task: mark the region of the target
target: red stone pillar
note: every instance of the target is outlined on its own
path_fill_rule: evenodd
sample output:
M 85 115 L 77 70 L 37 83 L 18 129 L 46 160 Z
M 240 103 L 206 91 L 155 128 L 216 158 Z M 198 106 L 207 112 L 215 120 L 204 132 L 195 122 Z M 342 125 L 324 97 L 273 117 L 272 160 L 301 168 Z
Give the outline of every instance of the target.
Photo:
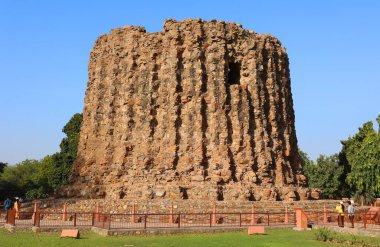
M 323 216 L 323 223 L 327 223 L 328 222 L 327 213 L 326 206 L 324 203 Z
M 289 207 L 285 206 L 285 217 L 284 222 L 285 224 L 289 224 L 289 219 L 288 208 Z
M 169 219 L 170 224 L 173 224 L 174 223 L 173 216 L 173 211 L 174 213 L 173 206 L 173 202 L 171 203 L 170 214 L 170 221 Z
M 296 208 L 296 227 L 301 230 L 306 230 L 307 228 L 308 217 L 306 213 L 300 208 Z
M 251 214 L 251 223 L 252 225 L 256 223 L 255 220 L 255 213 L 253 204 L 252 203 Z
M 131 222 L 134 223 L 135 223 L 135 204 L 133 204 L 132 207 L 132 213 Z
M 33 212 L 32 221 L 34 222 L 36 214 L 38 211 L 38 205 L 36 201 L 34 204 L 34 208 Z
M 67 203 L 64 203 L 63 208 L 63 212 L 62 219 L 63 221 L 67 221 Z
M 13 225 L 13 226 L 15 225 L 15 221 L 16 211 L 14 208 L 10 208 L 9 210 L 8 208 L 8 213 L 7 224 Z
M 96 205 L 95 216 L 95 221 L 98 222 L 100 221 L 100 208 L 99 203 L 98 201 Z
M 213 213 L 212 222 L 215 226 L 216 222 L 216 204 L 214 201 L 213 208 Z

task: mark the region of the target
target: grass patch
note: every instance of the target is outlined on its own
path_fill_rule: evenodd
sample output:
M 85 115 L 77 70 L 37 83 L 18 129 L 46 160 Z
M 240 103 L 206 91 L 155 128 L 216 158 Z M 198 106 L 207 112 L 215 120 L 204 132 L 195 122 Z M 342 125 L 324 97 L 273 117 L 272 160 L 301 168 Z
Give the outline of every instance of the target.
M 14 247 L 21 246 L 29 246 L 27 247 L 40 246 L 46 247 L 55 246 L 76 246 L 80 247 L 85 246 L 96 246 L 143 247 L 147 246 L 158 247 L 162 246 L 169 247 L 200 247 L 204 246 L 211 247 L 215 246 L 222 247 L 284 247 L 305 246 L 310 247 L 345 246 L 345 245 L 329 242 L 322 242 L 314 240 L 314 233 L 311 231 L 294 231 L 290 229 L 268 229 L 266 235 L 259 235 L 249 236 L 246 231 L 226 233 L 216 233 L 163 235 L 157 236 L 110 236 L 106 237 L 98 235 L 90 231 L 81 231 L 81 239 L 61 239 L 59 236 L 60 233 L 10 233 L 4 229 L 0 229 L 0 246 L 10 246 Z
M 338 233 L 331 230 L 327 228 L 319 228 L 321 229 L 314 230 L 314 236 L 316 240 L 325 242 L 329 242 L 340 243 L 350 245 L 357 245 L 365 247 L 376 247 L 380 246 L 380 238 L 363 237 L 355 235 Z

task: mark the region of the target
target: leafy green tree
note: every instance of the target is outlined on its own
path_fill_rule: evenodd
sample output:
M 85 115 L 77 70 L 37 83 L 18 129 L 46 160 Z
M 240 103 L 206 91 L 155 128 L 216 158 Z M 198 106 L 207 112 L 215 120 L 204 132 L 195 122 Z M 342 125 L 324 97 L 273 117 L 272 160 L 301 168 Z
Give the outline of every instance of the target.
M 341 187 L 342 189 L 341 183 L 344 169 L 339 164 L 338 154 L 334 154 L 336 155 L 328 156 L 320 155 L 317 160 L 316 164 L 313 170 L 314 175 L 310 177 L 309 181 L 310 187 L 317 188 L 321 189 L 323 198 L 327 198 L 332 199 L 341 197 L 342 193 Z
M 305 175 L 308 179 L 309 187 L 313 188 L 317 188 L 321 189 L 323 197 L 332 199 L 334 198 L 338 198 L 344 195 L 345 191 L 344 189 L 346 185 L 344 183 L 346 175 L 344 167 L 339 163 L 340 159 L 339 160 L 340 155 L 335 154 L 331 156 L 320 155 L 315 163 L 311 160 L 307 154 L 300 149 L 299 152 L 303 167 Z
M 52 156 L 47 156 L 40 161 L 36 160 L 25 160 L 19 163 L 14 166 L 9 166 L 5 168 L 4 173 L 0 177 L 0 194 L 3 200 L 5 196 L 17 196 L 36 199 L 37 198 L 46 198 L 54 191 L 51 185 L 51 181 L 53 173 L 53 161 Z
M 14 166 L 9 166 L 5 163 L 0 163 L 0 196 L 2 200 L 7 196 L 17 196 L 31 198 L 46 198 L 55 190 L 61 186 L 67 184 L 71 171 L 72 165 L 76 158 L 77 148 L 79 140 L 79 134 L 82 122 L 82 114 L 75 114 L 65 126 L 64 125 L 63 131 L 66 135 L 60 145 L 61 151 L 52 155 L 48 155 L 39 161 L 35 160 L 25 160 Z
M 25 160 L 13 166 L 9 166 L 5 167 L 4 171 L 1 175 L 0 180 L 0 194 L 7 196 L 19 196 L 23 197 L 26 195 L 27 191 L 35 189 L 39 187 L 37 180 L 37 176 L 38 166 L 40 165 L 39 161 L 35 160 Z
M 38 173 L 37 178 L 38 184 L 44 189 L 42 190 L 46 193 L 50 193 L 54 191 L 53 190 L 52 184 L 53 184 L 52 180 L 54 172 L 54 163 L 52 155 L 47 155 L 40 161 L 41 165 L 38 168 Z
M 35 183 L 37 186 L 33 189 L 26 192 L 26 197 L 29 198 L 45 198 L 49 196 L 53 191 L 52 182 L 52 178 L 54 170 L 53 161 L 52 156 L 48 155 L 42 159 L 37 167 L 35 178 Z
M 305 176 L 308 178 L 310 185 L 310 179 L 313 179 L 313 176 L 315 176 L 315 166 L 314 162 L 310 159 L 307 153 L 302 151 L 303 150 L 299 149 L 299 156 L 300 154 L 301 161 Z
M 72 165 L 76 158 L 77 154 L 77 150 L 82 122 L 82 114 L 78 113 L 74 115 L 64 127 L 62 131 L 66 134 L 66 137 L 62 140 L 60 145 L 61 151 L 52 155 L 53 164 L 52 175 L 50 182 L 49 182 L 53 189 L 55 190 L 69 182 L 69 178 L 71 174 Z
M 350 171 L 347 177 L 347 182 L 353 189 L 353 193 L 360 197 L 363 204 L 368 199 L 370 199 L 376 196 L 380 196 L 380 134 L 374 130 L 372 121 L 366 123 L 360 128 L 358 133 L 344 141 L 342 141 L 343 148 L 342 153 L 350 167 Z M 377 119 L 377 121 L 380 127 L 380 115 Z
M 346 149 L 345 145 L 342 145 L 342 149 L 339 153 L 338 157 L 339 161 L 338 161 L 340 166 L 343 167 L 343 173 L 340 180 L 341 184 L 342 197 L 352 197 L 352 196 L 354 189 L 351 185 L 347 183 L 347 177 L 348 175 L 351 171 L 351 166 L 348 161 L 346 155 Z
M 3 173 L 5 166 L 6 168 L 8 164 L 3 162 L 0 162 L 0 174 Z

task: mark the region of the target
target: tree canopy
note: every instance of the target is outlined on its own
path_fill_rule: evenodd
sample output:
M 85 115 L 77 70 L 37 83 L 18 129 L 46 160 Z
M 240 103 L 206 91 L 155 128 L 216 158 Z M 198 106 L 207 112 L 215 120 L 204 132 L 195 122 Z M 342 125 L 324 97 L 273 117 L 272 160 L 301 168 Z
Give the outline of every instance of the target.
M 305 174 L 308 177 L 309 187 L 313 188 L 317 188 L 321 189 L 323 198 L 334 199 L 343 196 L 343 188 L 342 180 L 344 180 L 344 168 L 339 163 L 339 158 L 337 154 L 329 156 L 321 155 L 317 158 L 316 164 L 308 158 L 307 154 L 301 151 L 302 152 L 301 157 L 303 161 L 303 165 Z
M 0 162 L 0 174 L 3 173 L 5 166 L 6 168 L 8 164 L 3 162 Z
M 61 151 L 53 155 L 52 158 L 53 170 L 52 175 L 51 184 L 54 190 L 55 190 L 62 186 L 67 184 L 69 180 L 71 173 L 72 165 L 76 158 L 77 154 L 77 148 L 79 140 L 80 135 L 80 131 L 82 123 L 82 114 L 77 113 L 73 115 L 73 116 L 65 126 L 64 126 L 62 131 L 67 135 L 61 142 L 60 147 Z
M 356 194 L 361 197 L 361 200 L 370 199 L 376 196 L 380 196 L 380 134 L 374 130 L 373 123 L 371 122 L 367 122 L 360 128 L 358 133 L 344 141 L 342 141 L 343 149 L 342 155 L 345 157 L 347 164 L 351 167 L 347 177 L 347 182 L 351 187 L 355 189 Z M 376 119 L 380 126 L 380 116 Z
M 72 165 L 76 158 L 77 148 L 80 130 L 82 123 L 82 114 L 76 113 L 62 129 L 66 136 L 61 142 L 60 147 L 61 151 L 52 155 L 48 155 L 41 160 L 25 160 L 13 166 L 9 166 L 5 163 L 0 163 L 0 200 L 7 196 L 15 196 L 31 198 L 43 198 L 47 197 L 58 188 L 68 183 Z
M 363 203 L 372 201 L 374 197 L 380 197 L 380 115 L 377 119 L 379 130 L 376 132 L 371 121 L 365 123 L 354 136 L 350 137 L 346 140 L 342 141 L 342 149 L 339 154 L 335 154 L 331 156 L 325 156 L 321 155 L 317 160 L 315 164 L 305 153 L 300 150 L 300 154 L 305 174 L 308 178 L 310 187 L 319 188 L 322 190 L 322 195 L 326 198 L 355 197 L 361 199 Z

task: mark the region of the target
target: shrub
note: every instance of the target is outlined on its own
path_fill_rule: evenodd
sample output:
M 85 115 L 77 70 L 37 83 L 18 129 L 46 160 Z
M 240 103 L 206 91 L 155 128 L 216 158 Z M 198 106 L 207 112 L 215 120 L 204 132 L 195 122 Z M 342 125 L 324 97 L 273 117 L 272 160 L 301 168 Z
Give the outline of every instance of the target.
M 378 238 L 365 237 L 352 235 L 348 234 L 340 234 L 326 228 L 320 228 L 316 230 L 314 234 L 314 238 L 319 241 L 329 242 L 333 242 L 342 244 L 353 245 L 357 245 L 365 247 L 378 247 L 380 246 L 380 242 Z
M 315 239 L 319 241 L 324 241 L 324 242 L 328 241 L 332 241 L 335 237 L 336 233 L 335 233 L 330 230 L 326 228 L 321 228 L 317 229 L 314 235 Z
M 48 197 L 49 195 L 46 193 L 44 191 L 42 187 L 41 187 L 37 189 L 34 189 L 27 191 L 25 196 L 26 196 L 27 199 L 43 199 Z

